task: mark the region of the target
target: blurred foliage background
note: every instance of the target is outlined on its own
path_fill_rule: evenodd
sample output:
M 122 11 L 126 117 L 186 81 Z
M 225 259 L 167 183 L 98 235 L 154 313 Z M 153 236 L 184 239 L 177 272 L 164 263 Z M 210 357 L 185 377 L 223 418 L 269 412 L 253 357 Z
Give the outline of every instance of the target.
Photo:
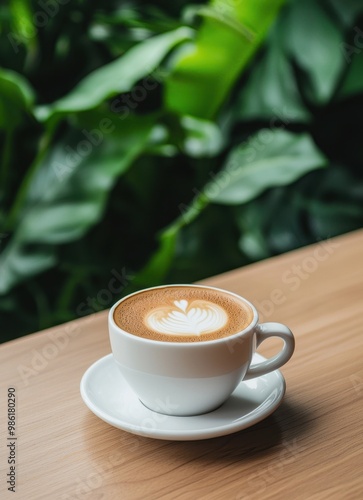
M 190 282 L 361 227 L 363 220 L 363 3 L 359 0 L 242 0 L 214 0 L 196 5 L 180 0 L 169 2 L 78 0 L 10 0 L 0 5 L 0 308 L 2 341 L 109 307 L 121 296 L 143 287 L 172 282 Z

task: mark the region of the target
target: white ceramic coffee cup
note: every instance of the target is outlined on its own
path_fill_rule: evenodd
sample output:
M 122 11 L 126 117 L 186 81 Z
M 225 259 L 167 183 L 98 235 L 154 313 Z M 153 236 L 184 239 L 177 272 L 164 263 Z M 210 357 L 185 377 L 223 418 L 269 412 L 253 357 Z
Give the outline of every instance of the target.
M 167 285 L 164 287 L 181 286 L 207 288 L 230 294 L 247 304 L 253 310 L 253 318 L 249 326 L 237 333 L 221 339 L 197 342 L 165 342 L 142 338 L 120 328 L 114 321 L 114 309 L 124 300 L 143 291 L 141 290 L 118 301 L 109 311 L 109 333 L 113 356 L 123 376 L 145 406 L 154 411 L 165 414 L 182 416 L 202 414 L 214 410 L 227 400 L 241 380 L 246 380 L 264 375 L 279 368 L 289 360 L 293 353 L 295 344 L 293 334 L 287 326 L 279 323 L 258 323 L 258 313 L 254 306 L 247 300 L 228 291 L 202 285 Z M 278 354 L 260 363 L 250 366 L 256 348 L 268 337 L 279 337 L 285 343 Z M 148 290 L 164 288 L 163 286 L 150 288 Z

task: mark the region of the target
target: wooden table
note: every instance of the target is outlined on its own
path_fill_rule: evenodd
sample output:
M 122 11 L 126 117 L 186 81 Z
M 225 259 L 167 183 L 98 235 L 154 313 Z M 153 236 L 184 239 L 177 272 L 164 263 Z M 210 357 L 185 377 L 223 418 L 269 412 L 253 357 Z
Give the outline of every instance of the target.
M 1 378 L 0 396 L 1 424 L 0 461 L 0 497 L 32 500 L 51 499 L 236 499 L 363 499 L 363 306 L 363 231 L 358 231 L 209 279 L 203 282 L 242 294 L 255 303 L 265 321 L 282 321 L 291 327 L 296 337 L 296 351 L 289 363 L 282 368 L 288 386 L 284 401 L 274 414 L 251 428 L 235 434 L 203 441 L 183 442 L 162 441 L 132 435 L 108 425 L 91 413 L 80 398 L 79 383 L 85 370 L 100 357 L 109 353 L 106 311 L 7 343 L 0 346 Z M 6 474 L 9 470 L 6 408 L 8 387 L 15 387 L 16 394 L 16 494 L 7 491 Z M 279 345 L 267 340 L 259 351 L 268 357 Z

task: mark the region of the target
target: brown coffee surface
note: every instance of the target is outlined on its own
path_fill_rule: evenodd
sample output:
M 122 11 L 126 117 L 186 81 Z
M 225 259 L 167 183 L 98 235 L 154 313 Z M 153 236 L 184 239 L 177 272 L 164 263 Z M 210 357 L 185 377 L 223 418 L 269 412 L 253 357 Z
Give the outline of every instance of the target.
M 227 337 L 245 329 L 253 321 L 253 311 L 243 300 L 226 292 L 202 287 L 186 286 L 168 286 L 140 292 L 125 299 L 114 309 L 114 321 L 123 330 L 140 337 L 153 340 L 171 342 L 196 342 L 213 340 Z

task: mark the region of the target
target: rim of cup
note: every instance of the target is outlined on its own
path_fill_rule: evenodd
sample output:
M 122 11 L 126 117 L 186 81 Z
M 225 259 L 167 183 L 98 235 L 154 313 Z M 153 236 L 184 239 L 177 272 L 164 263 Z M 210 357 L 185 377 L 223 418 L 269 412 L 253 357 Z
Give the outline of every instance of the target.
M 157 344 L 165 346 L 168 345 L 181 345 L 185 346 L 187 345 L 200 347 L 207 344 L 225 343 L 227 341 L 245 334 L 255 327 L 258 322 L 259 316 L 255 306 L 250 301 L 239 295 L 233 292 L 213 286 L 194 284 L 168 284 L 162 285 L 154 286 L 138 290 L 118 300 L 109 310 L 108 317 L 109 322 L 119 333 L 124 334 L 136 341 L 149 343 L 153 345 Z M 164 288 L 171 288 L 174 287 L 184 287 L 203 288 L 210 289 L 234 296 L 234 297 L 248 305 L 251 309 L 253 313 L 253 319 L 247 327 L 233 334 L 220 338 L 195 342 L 182 341 L 166 341 L 150 339 L 139 336 L 125 330 L 116 324 L 114 317 L 114 312 L 118 305 L 130 297 L 144 292 Z

